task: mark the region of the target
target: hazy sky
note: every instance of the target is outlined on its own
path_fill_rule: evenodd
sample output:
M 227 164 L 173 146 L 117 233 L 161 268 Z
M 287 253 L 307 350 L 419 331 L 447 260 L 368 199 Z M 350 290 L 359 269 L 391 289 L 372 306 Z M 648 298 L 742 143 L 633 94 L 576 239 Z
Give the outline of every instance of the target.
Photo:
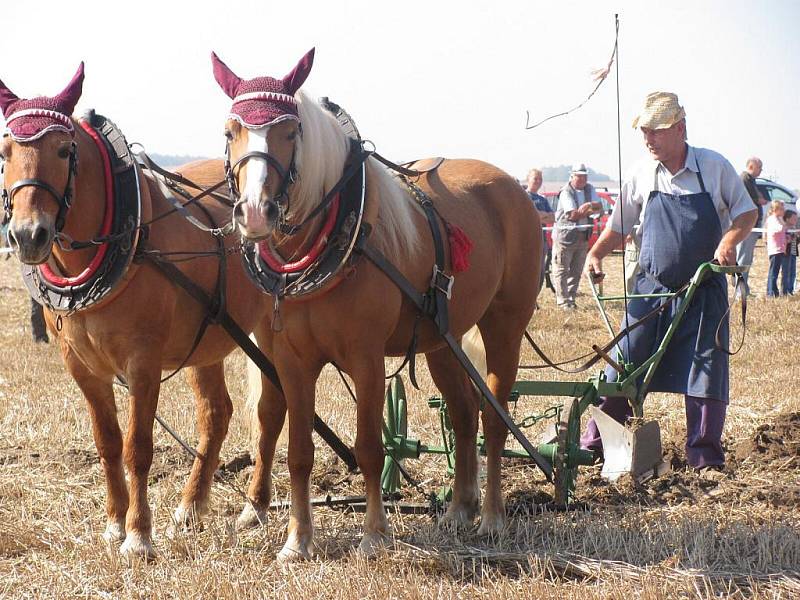
M 676 91 L 686 110 L 690 143 L 720 151 L 741 171 L 748 156 L 755 154 L 763 158 L 766 173 L 792 188 L 800 188 L 800 0 L 588 1 L 458 1 L 286 2 L 228 0 L 181 2 L 4 2 L 0 38 L 0 77 L 18 96 L 55 95 L 71 78 L 80 60 L 86 60 L 86 79 L 80 108 L 93 107 L 119 124 L 129 141 L 142 142 L 150 152 L 218 156 L 223 148 L 222 125 L 230 103 L 212 77 L 209 54 L 213 48 L 240 77 L 284 76 L 308 48 L 317 46 L 315 65 L 304 89 L 315 96 L 326 95 L 350 111 L 364 137 L 371 139 L 383 155 L 400 161 L 431 155 L 483 158 L 520 177 L 531 167 L 585 162 L 590 168 L 615 176 L 617 172 L 617 106 L 614 73 L 585 108 L 526 132 L 525 110 L 536 120 L 578 104 L 593 87 L 589 72 L 606 64 L 614 43 L 614 12 L 620 13 L 620 87 L 623 173 L 644 154 L 640 135 L 629 126 L 648 91 Z

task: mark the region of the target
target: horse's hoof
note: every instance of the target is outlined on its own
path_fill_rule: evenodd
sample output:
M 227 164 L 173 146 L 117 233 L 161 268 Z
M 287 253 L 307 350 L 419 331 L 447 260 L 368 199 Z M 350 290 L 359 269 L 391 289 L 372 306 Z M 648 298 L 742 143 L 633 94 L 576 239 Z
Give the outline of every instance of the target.
M 267 509 L 257 508 L 251 503 L 247 502 L 244 507 L 236 522 L 236 530 L 242 530 L 256 528 L 263 525 L 267 522 Z
M 167 536 L 172 539 L 176 538 L 179 534 L 183 534 L 202 530 L 202 523 L 199 514 L 192 508 L 187 508 L 183 506 L 179 506 L 175 511 L 171 522 L 166 531 Z
M 358 546 L 357 550 L 360 555 L 366 558 L 372 558 L 376 556 L 380 550 L 388 546 L 390 542 L 390 539 L 387 534 L 376 532 L 369 534 L 365 534 L 362 538 Z
M 473 508 L 462 506 L 457 506 L 452 504 L 438 522 L 439 526 L 445 529 L 456 531 L 471 528 L 473 525 L 477 510 Z
M 134 531 L 127 534 L 124 542 L 120 548 L 120 554 L 130 562 L 137 560 L 143 560 L 147 562 L 151 562 L 155 560 L 156 556 L 155 551 L 148 536 L 146 536 L 139 532 Z
M 316 556 L 317 552 L 313 542 L 306 545 L 298 544 L 291 544 L 287 542 L 278 554 L 277 557 L 277 561 L 282 564 L 287 564 L 296 562 L 312 560 Z
M 504 530 L 505 522 L 504 514 L 485 514 L 481 516 L 481 522 L 478 531 L 478 535 L 483 536 L 489 536 L 494 537 L 499 535 Z
M 112 545 L 121 544 L 126 538 L 125 526 L 124 521 L 109 521 L 102 537 L 107 543 Z

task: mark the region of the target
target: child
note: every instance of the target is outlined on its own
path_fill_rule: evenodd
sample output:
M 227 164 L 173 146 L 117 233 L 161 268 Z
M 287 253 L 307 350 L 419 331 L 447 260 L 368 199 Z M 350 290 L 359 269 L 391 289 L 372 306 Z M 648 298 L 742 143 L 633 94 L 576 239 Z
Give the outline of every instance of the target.
M 778 297 L 780 294 L 778 286 L 778 278 L 784 267 L 786 257 L 785 253 L 787 241 L 786 236 L 786 225 L 783 220 L 785 209 L 782 201 L 774 200 L 770 204 L 766 225 L 767 250 L 769 258 L 769 269 L 767 283 L 767 297 Z
M 784 221 L 789 231 L 787 231 L 787 239 L 786 256 L 782 281 L 782 295 L 793 295 L 795 285 L 796 273 L 796 267 L 798 252 L 798 234 L 796 231 L 798 223 L 798 214 L 791 210 L 786 210 L 784 216 Z

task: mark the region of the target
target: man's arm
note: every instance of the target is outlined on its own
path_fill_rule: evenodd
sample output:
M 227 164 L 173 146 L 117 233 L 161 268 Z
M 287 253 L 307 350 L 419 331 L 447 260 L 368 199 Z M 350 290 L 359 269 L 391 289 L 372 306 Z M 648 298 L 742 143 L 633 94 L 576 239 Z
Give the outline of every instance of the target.
M 584 267 L 584 271 L 597 280 L 603 279 L 604 275 L 602 268 L 602 259 L 612 251 L 623 243 L 625 238 L 622 234 L 613 230 L 607 226 L 602 232 L 597 240 L 587 255 Z
M 734 219 L 730 228 L 723 236 L 714 254 L 714 258 L 723 266 L 736 264 L 736 248 L 737 244 L 744 240 L 750 233 L 757 220 L 757 209 L 755 209 L 741 214 Z

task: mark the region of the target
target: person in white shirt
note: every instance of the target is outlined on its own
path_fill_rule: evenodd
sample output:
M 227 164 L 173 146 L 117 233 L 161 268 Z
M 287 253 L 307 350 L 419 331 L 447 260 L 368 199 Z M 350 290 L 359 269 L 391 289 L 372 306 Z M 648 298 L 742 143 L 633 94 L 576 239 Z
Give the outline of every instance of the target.
M 602 259 L 633 231 L 638 245 L 640 270 L 635 283 L 635 294 L 662 294 L 678 290 L 688 282 L 702 263 L 716 260 L 722 265 L 736 265 L 736 246 L 750 234 L 758 213 L 739 175 L 724 157 L 713 151 L 688 145 L 685 112 L 674 93 L 656 92 L 648 95 L 642 112 L 632 125 L 640 130 L 652 159 L 640 163 L 625 181 L 609 222 L 587 257 L 585 271 L 594 278 L 602 278 Z M 722 274 L 712 274 L 697 290 L 653 376 L 648 390 L 684 394 L 687 424 L 686 461 L 695 468 L 719 467 L 725 463 L 721 439 L 729 397 L 728 314 L 727 280 Z M 624 361 L 639 365 L 651 356 L 660 343 L 677 312 L 679 301 L 671 301 L 670 307 L 626 335 L 620 343 Z M 630 298 L 624 323 L 631 324 L 666 301 L 665 297 Z M 625 398 L 604 398 L 600 408 L 621 423 L 632 414 Z M 603 450 L 596 426 L 592 420 L 582 439 L 582 445 L 600 454 Z M 607 368 L 609 380 L 616 381 L 616 370 Z M 715 342 L 718 325 L 721 349 Z

